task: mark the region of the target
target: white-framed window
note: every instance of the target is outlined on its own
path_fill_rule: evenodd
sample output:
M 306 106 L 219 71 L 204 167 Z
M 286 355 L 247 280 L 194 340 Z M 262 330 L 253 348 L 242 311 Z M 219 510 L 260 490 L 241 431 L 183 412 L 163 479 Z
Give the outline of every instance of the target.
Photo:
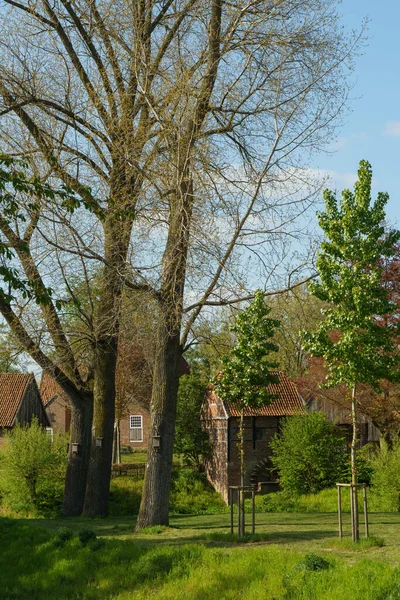
M 46 427 L 46 434 L 47 434 L 51 441 L 52 443 L 54 438 L 53 432 L 53 428 L 51 427 Z
M 130 429 L 130 442 L 143 442 L 143 422 L 142 415 L 130 415 L 129 419 Z

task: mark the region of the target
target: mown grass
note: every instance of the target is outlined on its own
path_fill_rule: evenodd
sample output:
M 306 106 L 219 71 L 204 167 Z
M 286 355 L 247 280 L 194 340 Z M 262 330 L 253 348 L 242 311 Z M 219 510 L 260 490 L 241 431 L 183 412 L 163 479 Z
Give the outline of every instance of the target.
M 400 559 L 400 515 L 372 515 L 371 530 L 375 538 L 355 545 L 347 538 L 341 542 L 337 539 L 335 515 L 325 514 L 258 514 L 256 535 L 247 534 L 244 543 L 229 532 L 229 520 L 227 514 L 197 516 L 172 515 L 170 527 L 156 527 L 134 534 L 135 518 L 34 520 L 0 519 L 0 599 L 9 600 L 130 600 L 155 598 L 185 600 L 245 599 L 270 600 L 339 600 L 350 597 L 356 600 L 400 600 L 400 570 L 396 567 Z M 380 537 L 385 537 L 385 546 L 381 545 Z

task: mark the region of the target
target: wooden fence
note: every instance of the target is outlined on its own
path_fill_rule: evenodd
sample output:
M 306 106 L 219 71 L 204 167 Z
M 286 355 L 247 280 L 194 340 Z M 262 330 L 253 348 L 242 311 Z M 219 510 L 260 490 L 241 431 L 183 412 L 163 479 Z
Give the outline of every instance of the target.
M 123 463 L 117 464 L 112 465 L 111 477 L 128 476 L 139 479 L 144 477 L 145 467 L 144 463 Z

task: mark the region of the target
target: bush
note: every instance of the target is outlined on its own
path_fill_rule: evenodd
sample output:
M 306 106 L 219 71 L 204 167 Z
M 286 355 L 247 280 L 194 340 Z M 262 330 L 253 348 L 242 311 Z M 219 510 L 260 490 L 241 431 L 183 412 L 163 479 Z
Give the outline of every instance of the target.
M 62 503 L 66 463 L 66 439 L 62 436 L 54 436 L 53 442 L 44 429 L 35 418 L 31 424 L 22 426 L 18 425 L 6 437 L 6 442 L 0 453 L 0 488 L 3 504 L 10 507 L 17 512 L 19 511 L 55 517 Z
M 294 416 L 284 419 L 280 434 L 274 437 L 270 444 L 274 455 L 270 458 L 280 478 L 280 484 L 284 491 L 293 495 L 298 495 L 315 492 L 333 485 L 347 469 L 347 455 L 344 438 L 340 435 L 334 425 L 326 417 L 323 413 L 309 413 L 311 414 Z
M 295 512 L 318 513 L 337 512 L 337 489 L 335 488 L 324 489 L 317 493 L 313 494 L 306 494 L 299 496 L 293 496 L 281 491 L 279 492 L 256 496 L 255 502 L 256 504 L 256 512 Z M 350 507 L 349 492 L 342 492 L 342 508 L 343 512 L 350 512 Z M 363 511 L 363 500 L 361 491 L 358 495 L 359 511 Z M 246 512 L 251 512 L 251 501 L 246 499 L 245 504 Z M 372 494 L 369 493 L 368 497 L 372 499 Z
M 384 444 L 379 452 L 371 459 L 372 471 L 372 476 L 371 481 L 373 493 L 370 508 L 377 511 L 384 512 L 396 512 L 400 510 L 400 442 L 395 442 L 391 450 Z

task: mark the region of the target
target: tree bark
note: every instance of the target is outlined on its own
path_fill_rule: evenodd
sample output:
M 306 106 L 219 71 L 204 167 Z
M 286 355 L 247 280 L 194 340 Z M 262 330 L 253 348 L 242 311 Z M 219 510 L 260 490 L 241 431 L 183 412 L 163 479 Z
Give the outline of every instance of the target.
M 91 432 L 91 446 L 86 493 L 83 512 L 87 517 L 104 517 L 108 515 L 109 486 L 110 484 L 113 440 L 114 418 L 115 380 L 117 344 L 115 340 L 105 340 L 97 344 L 94 393 L 94 405 L 93 424 Z
M 101 303 L 98 307 L 95 321 L 96 337 L 95 346 L 93 407 L 93 424 L 91 436 L 91 453 L 88 472 L 88 477 L 84 507 L 84 514 L 91 517 L 98 516 L 104 517 L 108 515 L 109 485 L 110 485 L 115 415 L 115 385 L 121 296 L 124 283 L 124 278 L 131 227 L 131 220 L 115 218 L 111 216 L 104 222 L 104 246 L 105 264 L 103 268 L 100 293 Z
M 68 454 L 63 505 L 63 515 L 67 517 L 77 516 L 81 515 L 83 508 L 86 489 L 87 477 L 90 454 L 90 448 L 91 432 L 93 412 L 93 399 L 88 397 L 80 403 L 73 403 L 71 406 L 71 418 L 70 441 Z M 78 444 L 78 451 L 74 452 L 73 444 Z
M 173 447 L 178 383 L 178 371 L 181 354 L 179 340 L 179 332 L 170 337 L 164 323 L 160 323 L 158 331 L 157 350 L 153 382 L 153 391 L 151 403 L 151 420 L 145 480 L 138 519 L 136 527 L 137 531 L 153 524 L 168 525 L 169 521 L 169 499 L 172 468 Z

